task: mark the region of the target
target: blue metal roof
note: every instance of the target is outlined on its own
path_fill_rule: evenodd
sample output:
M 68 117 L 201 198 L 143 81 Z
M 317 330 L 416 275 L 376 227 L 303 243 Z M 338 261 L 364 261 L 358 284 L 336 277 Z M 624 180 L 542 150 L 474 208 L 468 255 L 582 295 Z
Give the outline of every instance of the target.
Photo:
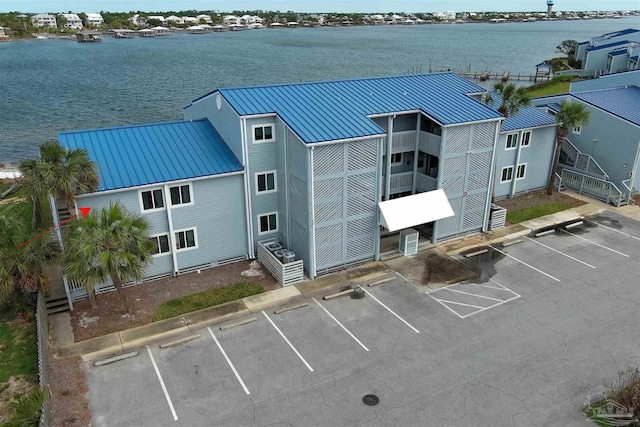
M 534 106 L 522 107 L 516 114 L 512 115 L 505 119 L 502 125 L 502 132 L 546 126 L 555 126 L 556 122 L 555 117 L 545 112 Z M 501 105 L 502 99 L 499 93 L 495 92 L 490 92 L 493 102 L 489 105 L 497 111 L 498 107 Z
M 626 44 L 631 44 L 635 42 L 629 41 L 618 41 L 620 42 L 616 42 L 603 45 L 586 48 L 585 51 L 588 52 L 600 50 L 604 49 L 608 49 L 613 47 L 620 46 Z
M 428 74 L 305 83 L 219 89 L 219 91 L 240 116 L 276 113 L 304 143 L 313 143 L 363 137 L 384 134 L 384 130 L 371 120 L 368 116 L 420 110 L 441 124 L 446 125 L 491 119 L 497 119 L 501 117 L 496 111 L 471 98 L 468 94 L 486 92 L 484 89 L 453 73 L 432 73 Z
M 99 191 L 112 190 L 207 176 L 239 171 L 243 169 L 242 165 L 230 150 L 222 138 L 207 119 L 192 121 L 185 121 L 63 132 L 59 133 L 58 138 L 61 144 L 70 149 L 86 149 L 91 160 L 97 164 L 100 180 Z
M 634 124 L 640 126 L 640 87 L 636 86 L 623 87 L 574 93 L 570 95 L 576 98 L 587 103 Z
M 609 53 L 608 56 L 613 56 L 611 57 L 618 56 L 628 54 L 628 51 L 625 49 L 621 50 L 617 50 Z
M 639 30 L 631 28 L 630 28 L 622 30 L 608 33 L 606 33 L 599 37 L 606 37 L 610 38 L 613 37 L 617 37 L 634 33 L 638 32 Z
M 630 57 L 630 60 L 636 62 L 638 61 L 639 57 L 639 55 L 635 55 L 635 56 Z

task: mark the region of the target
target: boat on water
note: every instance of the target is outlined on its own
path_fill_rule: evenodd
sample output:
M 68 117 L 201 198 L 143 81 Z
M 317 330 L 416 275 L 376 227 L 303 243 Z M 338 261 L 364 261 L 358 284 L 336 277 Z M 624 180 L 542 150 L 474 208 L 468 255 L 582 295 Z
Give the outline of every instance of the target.
M 484 71 L 486 72 L 481 73 L 479 77 L 479 78 L 481 81 L 485 81 L 488 80 L 490 72 L 488 71 Z
M 102 34 L 98 32 L 94 31 L 82 31 L 76 34 L 76 41 L 79 42 L 101 42 L 102 40 Z
M 503 82 L 507 82 L 509 79 L 510 75 L 508 71 L 505 71 L 502 76 L 501 81 Z

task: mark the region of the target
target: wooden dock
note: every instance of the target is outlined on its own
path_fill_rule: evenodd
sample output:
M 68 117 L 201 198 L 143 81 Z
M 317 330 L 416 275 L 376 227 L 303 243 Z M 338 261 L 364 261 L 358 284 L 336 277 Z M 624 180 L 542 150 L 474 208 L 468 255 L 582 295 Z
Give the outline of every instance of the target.
M 543 76 L 534 74 L 515 74 L 504 72 L 500 73 L 488 72 L 464 72 L 454 71 L 459 75 L 468 79 L 479 80 L 492 80 L 505 81 L 510 80 L 523 81 L 547 81 L 551 78 L 548 74 Z M 507 76 L 506 80 L 503 77 Z M 443 69 L 442 71 L 447 71 Z

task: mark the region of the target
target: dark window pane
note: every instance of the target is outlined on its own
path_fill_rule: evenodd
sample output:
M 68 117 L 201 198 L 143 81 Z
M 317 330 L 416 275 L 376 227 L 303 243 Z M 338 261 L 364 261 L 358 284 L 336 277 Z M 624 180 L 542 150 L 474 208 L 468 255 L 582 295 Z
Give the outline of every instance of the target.
M 267 189 L 270 190 L 274 190 L 275 188 L 275 175 L 274 173 L 270 173 L 266 175 L 267 183 Z
M 154 204 L 155 208 L 160 208 L 164 207 L 163 197 L 162 190 L 158 189 L 160 190 L 154 190 L 153 192 Z
M 191 202 L 190 193 L 190 189 L 189 185 L 184 185 L 179 189 L 181 189 L 182 203 L 183 203 L 187 204 Z
M 186 236 L 186 246 L 189 247 L 194 247 L 195 245 L 195 235 L 193 230 L 189 230 L 185 232 Z
M 171 187 L 170 189 L 171 201 L 172 205 L 176 205 L 181 204 L 179 187 Z
M 254 140 L 258 141 L 264 139 L 263 128 L 261 127 L 256 127 L 254 130 Z
M 158 237 L 160 253 L 166 253 L 170 251 L 169 242 L 168 236 L 164 235 Z
M 260 232 L 265 232 L 269 230 L 269 223 L 268 216 L 262 216 L 259 218 L 260 222 Z
M 143 205 L 143 209 L 145 210 L 152 209 L 154 208 L 153 203 L 152 195 L 150 191 L 146 191 L 141 193 Z
M 157 254 L 159 253 L 158 238 L 156 237 L 152 237 L 154 238 L 150 238 L 150 240 L 152 243 L 152 248 L 153 246 L 152 253 L 153 254 Z
M 276 219 L 276 215 L 274 214 L 270 215 L 269 216 L 269 230 L 274 230 L 277 228 Z
M 258 192 L 266 191 L 267 187 L 266 189 L 265 175 L 261 174 L 259 175 L 258 176 Z
M 272 131 L 272 127 L 270 126 L 266 126 L 268 127 L 264 127 L 264 139 L 268 140 L 273 138 Z

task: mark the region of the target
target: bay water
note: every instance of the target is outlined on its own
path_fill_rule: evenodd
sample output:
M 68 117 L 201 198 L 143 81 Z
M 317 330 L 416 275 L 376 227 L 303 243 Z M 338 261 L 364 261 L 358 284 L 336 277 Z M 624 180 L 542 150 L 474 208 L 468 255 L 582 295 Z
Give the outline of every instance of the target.
M 640 16 L 620 19 L 577 21 L 543 21 L 531 23 L 469 24 L 325 28 L 271 29 L 196 35 L 174 34 L 165 37 L 122 39 L 104 38 L 102 43 L 78 43 L 68 40 L 35 40 L 0 43 L 0 163 L 13 163 L 37 155 L 37 145 L 55 139 L 60 131 L 182 119 L 182 108 L 198 97 L 220 87 L 225 87 L 403 74 L 411 72 L 446 69 L 534 74 L 537 63 L 556 56 L 555 47 L 567 38 L 582 41 L 601 34 L 626 28 L 640 28 Z

